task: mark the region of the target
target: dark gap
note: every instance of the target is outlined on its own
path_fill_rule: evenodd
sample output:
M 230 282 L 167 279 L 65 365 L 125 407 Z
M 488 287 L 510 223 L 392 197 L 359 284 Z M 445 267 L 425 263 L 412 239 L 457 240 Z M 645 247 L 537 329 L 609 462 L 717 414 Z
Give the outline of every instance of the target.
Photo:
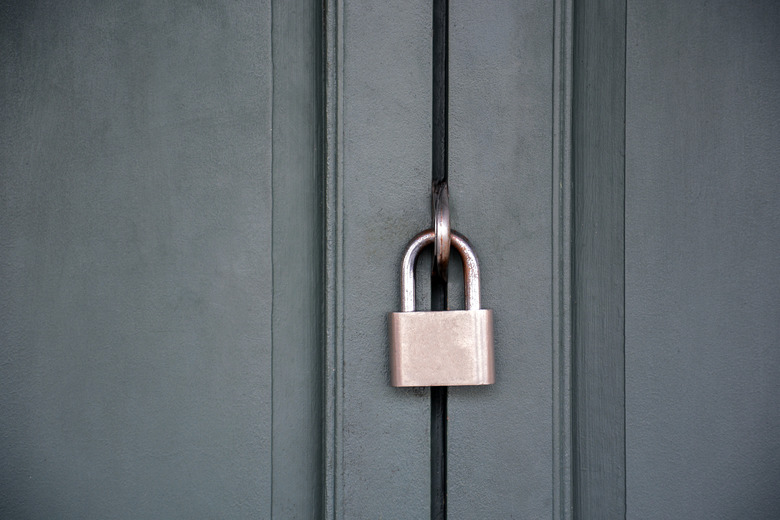
M 448 0 L 433 0 L 433 12 L 432 35 L 433 44 L 432 55 L 432 194 L 442 185 L 447 183 L 448 173 Z M 430 447 L 431 465 L 431 520 L 446 520 L 446 497 L 447 409 L 447 387 L 431 387 L 431 443 Z M 431 279 L 431 310 L 447 310 L 447 289 L 446 280 L 434 267 Z

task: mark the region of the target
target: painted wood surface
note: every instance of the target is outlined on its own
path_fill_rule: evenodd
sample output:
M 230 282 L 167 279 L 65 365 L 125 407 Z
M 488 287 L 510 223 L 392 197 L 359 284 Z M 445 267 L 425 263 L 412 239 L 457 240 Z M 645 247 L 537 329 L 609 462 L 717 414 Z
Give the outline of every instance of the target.
M 569 297 L 561 292 L 568 282 L 568 246 L 561 243 L 568 221 L 568 141 L 567 39 L 570 20 L 560 12 L 568 3 L 550 5 L 540 2 L 519 10 L 507 3 L 491 9 L 452 6 L 450 66 L 451 111 L 450 184 L 454 224 L 471 238 L 481 255 L 484 283 L 483 302 L 505 316 L 497 328 L 503 350 L 496 362 L 505 379 L 494 388 L 451 389 L 449 515 L 459 518 L 514 518 L 568 515 L 568 473 L 552 464 L 568 464 L 567 445 L 550 442 L 564 425 L 554 414 L 568 415 L 567 402 L 557 387 L 569 365 L 557 355 L 569 338 L 564 314 Z M 328 373 L 326 421 L 327 468 L 333 479 L 326 488 L 327 515 L 342 518 L 380 517 L 419 518 L 428 515 L 428 391 L 388 388 L 385 312 L 397 309 L 400 255 L 407 240 L 430 223 L 430 4 L 331 3 L 326 17 L 327 215 L 327 308 Z M 418 293 L 420 307 L 429 305 L 428 256 L 421 259 Z M 456 258 L 451 265 L 450 299 L 453 306 L 462 299 L 461 271 Z M 552 493 L 553 480 L 564 492 Z M 555 392 L 565 409 L 552 401 Z
M 771 1 L 733 2 L 722 1 L 658 2 L 653 5 L 629 0 L 627 40 L 626 157 L 626 423 L 627 517 L 633 519 L 674 518 L 711 519 L 780 517 L 780 405 L 780 232 L 780 191 L 778 134 L 780 117 L 780 69 L 776 55 L 780 44 L 780 4 Z
M 400 303 L 400 260 L 405 243 L 430 221 L 431 8 L 429 2 L 373 1 L 337 3 L 327 5 L 326 119 L 326 225 L 327 396 L 326 423 L 327 473 L 332 474 L 327 490 L 328 515 L 340 518 L 425 518 L 429 513 L 429 392 L 425 389 L 396 389 L 389 386 L 386 313 L 397 310 Z
M 321 202 L 322 197 L 320 127 L 320 58 L 321 12 L 317 0 L 275 0 L 272 5 L 272 112 L 271 116 L 272 168 L 272 286 L 272 384 L 271 395 L 273 415 L 263 420 L 272 422 L 271 499 L 270 518 L 317 518 L 322 511 L 322 411 L 323 407 L 322 340 L 322 246 L 323 234 Z
M 386 313 L 398 309 L 400 253 L 408 239 L 430 223 L 430 2 L 215 2 L 204 7 L 170 2 L 30 2 L 0 7 L 0 89 L 4 111 L 0 124 L 0 344 L 0 517 L 96 517 L 425 518 L 429 503 L 429 391 L 392 388 L 388 385 Z M 777 516 L 778 418 L 778 194 L 777 170 L 778 70 L 774 60 L 780 15 L 774 3 L 668 2 L 652 8 L 632 2 L 572 3 L 564 1 L 451 6 L 450 184 L 453 225 L 472 240 L 482 263 L 484 304 L 496 313 L 497 385 L 450 391 L 450 515 L 454 518 L 623 518 L 716 518 Z M 428 255 L 420 263 L 419 306 L 428 305 Z M 463 298 L 457 259 L 450 273 L 452 306 Z M 625 289 L 625 402 L 623 391 L 623 293 Z
M 214 2 L 200 5 L 158 1 L 128 4 L 121 2 L 20 2 L 3 4 L 0 20 L 2 71 L 0 262 L 3 289 L 0 293 L 2 361 L 0 365 L 0 516 L 7 518 L 138 518 L 257 517 L 310 518 L 320 508 L 319 365 L 319 247 L 317 93 L 318 8 L 315 2 Z
M 519 3 L 508 1 L 489 4 L 453 2 L 450 7 L 450 195 L 453 227 L 468 236 L 480 258 L 483 306 L 494 310 L 496 384 L 489 387 L 452 387 L 449 392 L 448 501 L 450 518 L 550 518 L 553 513 L 552 494 L 553 380 L 553 326 L 552 275 L 559 266 L 553 257 L 552 188 L 558 171 L 553 169 L 553 115 L 554 91 L 553 52 L 556 33 L 554 3 L 544 1 Z M 456 291 L 449 300 L 451 308 L 462 305 Z M 452 273 L 450 285 L 463 283 Z
M 573 442 L 573 502 L 575 518 L 624 518 L 625 505 L 624 352 L 624 172 L 625 0 L 606 0 L 595 2 L 574 2 L 573 79 L 572 118 L 573 217 L 572 420 Z
M 428 398 L 425 390 L 394 390 L 387 386 L 385 312 L 398 308 L 398 257 L 406 240 L 429 222 L 430 49 L 428 4 L 327 4 L 323 97 L 318 97 L 318 8 L 312 4 L 283 2 L 198 8 L 159 4 L 93 10 L 90 6 L 9 8 L 4 19 L 4 180 L 3 281 L 3 341 L 11 361 L 4 366 L 5 475 L 2 511 L 12 516 L 214 516 L 313 517 L 322 508 L 327 516 L 418 518 L 428 510 Z M 524 361 L 526 397 L 508 382 L 492 398 L 490 412 L 518 411 L 481 445 L 467 415 L 479 412 L 469 391 L 460 392 L 456 437 L 457 514 L 550 514 L 552 398 L 550 277 L 556 277 L 550 242 L 554 218 L 548 202 L 561 170 L 550 166 L 552 102 L 554 12 L 541 3 L 517 14 L 507 4 L 495 13 L 460 12 L 462 26 L 469 16 L 501 28 L 490 41 L 462 42 L 459 140 L 466 166 L 498 171 L 479 178 L 488 192 L 469 202 L 470 173 L 459 170 L 459 211 L 473 219 L 475 242 L 485 250 L 486 273 L 499 269 L 485 296 L 511 307 L 513 285 L 547 302 L 522 324 L 507 316 L 505 339 L 522 326 L 533 350 L 505 350 L 506 376 Z M 537 247 L 514 243 L 528 273 L 492 254 L 505 244 L 497 229 L 501 215 L 482 211 L 496 193 Z M 502 115 L 509 93 L 474 123 L 466 95 L 497 86 L 524 97 L 525 103 Z M 468 135 L 492 126 L 495 118 L 523 139 L 505 150 L 498 139 L 476 156 Z M 468 68 L 493 45 L 521 46 L 495 57 L 505 70 L 481 78 Z M 523 472 L 496 489 L 489 481 L 516 466 L 503 459 L 508 449 Z M 324 181 L 318 180 L 320 115 L 325 118 Z M 465 471 L 478 465 L 479 487 L 468 488 Z M 485 490 L 488 507 L 468 498 Z M 453 301 L 461 297 L 463 285 L 454 284 Z M 524 29 L 525 14 L 540 22 Z M 539 410 L 544 421 L 526 420 Z M 526 79 L 536 90 L 522 93 Z M 322 304 L 327 326 L 319 327 Z M 325 258 L 319 255 L 325 229 Z M 317 204 L 325 196 L 324 216 Z

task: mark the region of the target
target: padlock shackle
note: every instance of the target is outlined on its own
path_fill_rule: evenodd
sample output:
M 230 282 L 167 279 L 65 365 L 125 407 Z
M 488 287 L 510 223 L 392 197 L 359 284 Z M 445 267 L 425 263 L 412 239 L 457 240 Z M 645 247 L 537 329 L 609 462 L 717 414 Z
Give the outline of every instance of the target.
M 433 244 L 435 239 L 435 233 L 433 229 L 428 229 L 415 236 L 408 244 L 402 262 L 402 278 L 401 282 L 402 304 L 402 312 L 411 312 L 415 310 L 415 283 L 414 274 L 416 262 L 420 251 L 426 247 Z M 465 283 L 464 289 L 465 295 L 465 310 L 475 310 L 480 309 L 480 282 L 478 260 L 469 241 L 454 230 L 451 230 L 451 243 L 461 256 Z

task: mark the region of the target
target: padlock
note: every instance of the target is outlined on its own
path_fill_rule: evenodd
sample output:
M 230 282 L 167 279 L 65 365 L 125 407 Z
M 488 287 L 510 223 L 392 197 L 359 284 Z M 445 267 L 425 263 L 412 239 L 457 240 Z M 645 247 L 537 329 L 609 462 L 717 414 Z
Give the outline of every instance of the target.
M 391 384 L 395 387 L 485 385 L 494 383 L 493 327 L 492 310 L 480 309 L 480 281 L 477 257 L 467 239 L 455 231 L 451 231 L 451 242 L 462 258 L 465 283 L 466 310 L 430 311 L 416 311 L 414 270 L 418 254 L 423 248 L 433 243 L 435 236 L 433 229 L 418 234 L 408 245 L 403 258 L 401 287 L 402 299 L 402 312 L 389 313 L 390 357 Z

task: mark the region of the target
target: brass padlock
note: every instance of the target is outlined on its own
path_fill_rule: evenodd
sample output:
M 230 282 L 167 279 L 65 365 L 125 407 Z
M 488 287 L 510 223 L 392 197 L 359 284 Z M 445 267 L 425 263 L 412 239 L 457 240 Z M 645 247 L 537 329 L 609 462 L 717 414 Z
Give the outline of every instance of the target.
M 465 283 L 466 310 L 442 311 L 415 311 L 415 289 L 414 270 L 418 254 L 423 248 L 433 243 L 435 235 L 433 230 L 427 230 L 417 235 L 408 245 L 403 258 L 401 287 L 402 297 L 402 312 L 389 313 L 391 385 L 397 387 L 420 386 L 442 386 L 485 385 L 494 383 L 493 329 L 492 310 L 480 309 L 480 284 L 478 263 L 475 253 L 466 238 L 454 231 L 451 232 L 451 242 L 462 258 Z

